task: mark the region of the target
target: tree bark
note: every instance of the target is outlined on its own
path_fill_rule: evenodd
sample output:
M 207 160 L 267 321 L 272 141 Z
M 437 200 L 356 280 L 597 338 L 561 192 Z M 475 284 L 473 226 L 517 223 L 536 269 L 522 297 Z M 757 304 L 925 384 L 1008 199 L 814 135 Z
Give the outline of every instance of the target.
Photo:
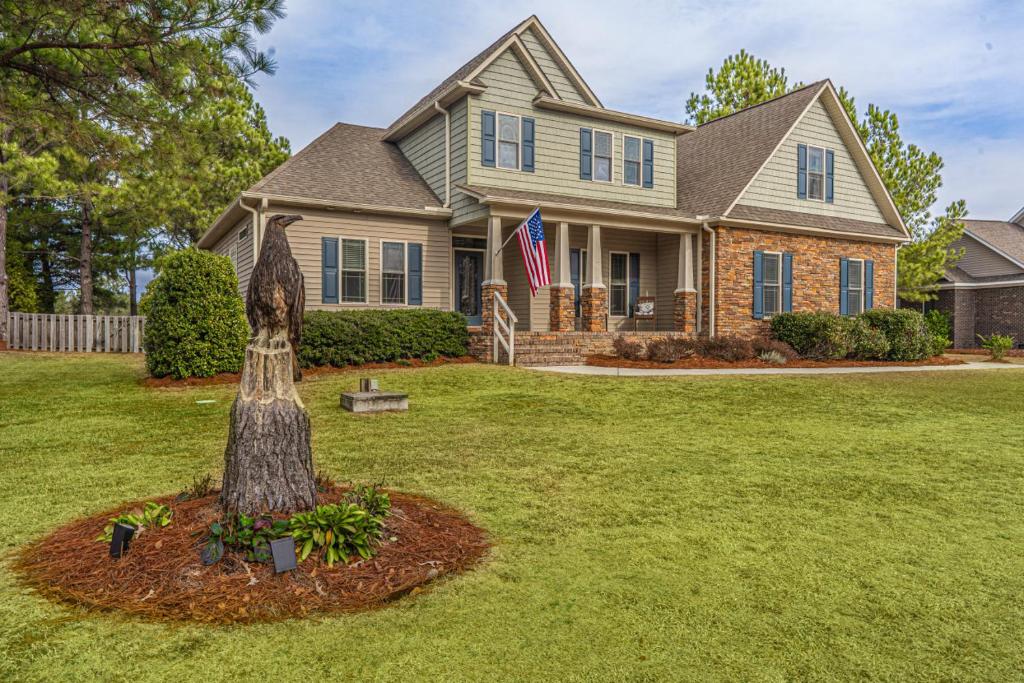
M 41 275 L 43 285 L 39 298 L 40 306 L 40 312 L 49 313 L 55 313 L 55 295 L 53 275 L 49 249 L 49 242 L 45 241 L 46 248 L 40 252 Z
M 128 280 L 130 303 L 130 316 L 138 316 L 137 291 L 137 274 L 134 262 L 129 266 L 128 275 Z
M 312 459 L 310 422 L 308 415 L 295 389 L 292 374 L 292 350 L 285 331 L 271 337 L 263 331 L 252 338 L 246 350 L 246 357 L 239 390 L 231 410 L 228 442 L 225 452 L 225 466 L 220 502 L 225 511 L 252 515 L 268 512 L 288 513 L 313 509 L 316 504 L 316 490 Z
M 0 350 L 6 349 L 8 341 L 9 299 L 9 293 L 6 260 L 7 224 L 8 212 L 6 195 L 8 188 L 8 181 L 6 176 L 0 176 Z
M 80 313 L 89 315 L 93 313 L 92 249 L 91 201 L 87 198 L 82 201 L 82 226 L 80 249 Z

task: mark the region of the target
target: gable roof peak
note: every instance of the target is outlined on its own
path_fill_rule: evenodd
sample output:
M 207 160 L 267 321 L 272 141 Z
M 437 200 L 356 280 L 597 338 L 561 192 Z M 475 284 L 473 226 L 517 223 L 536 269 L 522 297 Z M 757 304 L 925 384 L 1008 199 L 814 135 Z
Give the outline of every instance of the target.
M 745 114 L 759 108 L 773 105 L 786 98 L 794 96 L 801 93 L 808 94 L 805 91 L 816 89 L 820 90 L 825 84 L 831 84 L 830 79 L 824 79 L 805 85 L 801 86 L 790 91 L 761 102 L 749 106 L 719 117 L 700 125 L 698 129 L 703 128 L 738 115 Z
M 1010 222 L 1015 223 L 1024 227 L 1024 206 L 1014 216 L 1010 218 Z

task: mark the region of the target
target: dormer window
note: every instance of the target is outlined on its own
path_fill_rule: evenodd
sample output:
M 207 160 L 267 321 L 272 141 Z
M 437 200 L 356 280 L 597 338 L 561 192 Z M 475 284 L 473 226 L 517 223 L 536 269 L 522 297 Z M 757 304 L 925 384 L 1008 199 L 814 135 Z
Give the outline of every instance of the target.
M 834 202 L 834 177 L 835 155 L 833 150 L 810 145 L 801 144 L 797 145 L 797 198 L 830 203 Z
M 518 116 L 506 114 L 498 114 L 498 167 L 507 169 L 518 170 L 520 166 L 520 121 Z
M 808 188 L 808 198 L 814 200 L 824 200 L 824 162 L 825 150 L 822 148 L 809 146 L 807 150 L 808 152 L 808 166 L 807 170 Z

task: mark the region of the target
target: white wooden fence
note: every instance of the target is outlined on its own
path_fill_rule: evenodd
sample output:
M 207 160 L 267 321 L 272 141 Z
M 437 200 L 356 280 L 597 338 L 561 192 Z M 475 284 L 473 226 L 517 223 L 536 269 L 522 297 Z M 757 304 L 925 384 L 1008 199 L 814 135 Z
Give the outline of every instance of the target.
M 138 353 L 142 351 L 142 343 L 146 317 L 140 316 L 73 315 L 11 312 L 8 323 L 8 348 L 18 350 L 32 350 L 58 352 L 97 352 Z

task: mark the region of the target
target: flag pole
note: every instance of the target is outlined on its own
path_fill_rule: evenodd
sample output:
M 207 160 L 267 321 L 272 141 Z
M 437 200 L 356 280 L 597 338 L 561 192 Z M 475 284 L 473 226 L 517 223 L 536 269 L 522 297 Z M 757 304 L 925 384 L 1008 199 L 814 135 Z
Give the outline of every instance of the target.
M 504 241 L 494 253 L 490 255 L 491 265 L 491 271 L 492 275 L 494 271 L 494 265 L 495 259 L 503 250 L 511 240 L 526 224 L 530 217 L 535 212 L 540 211 L 538 206 L 533 213 L 532 211 L 525 220 L 520 222 L 517 228 Z

